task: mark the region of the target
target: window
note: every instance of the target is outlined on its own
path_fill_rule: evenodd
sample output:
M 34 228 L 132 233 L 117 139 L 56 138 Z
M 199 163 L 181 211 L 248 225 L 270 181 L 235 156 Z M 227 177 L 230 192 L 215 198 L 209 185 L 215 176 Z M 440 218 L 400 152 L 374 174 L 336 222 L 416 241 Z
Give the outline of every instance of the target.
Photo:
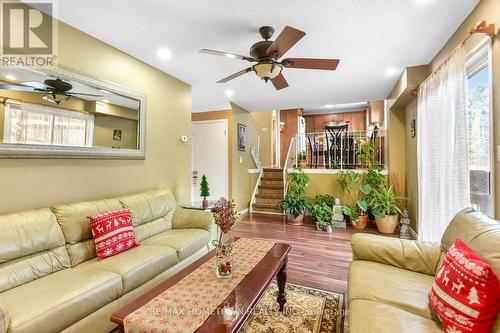
M 490 57 L 490 44 L 488 43 L 470 56 L 467 61 L 466 68 L 468 83 L 467 103 L 468 121 L 469 151 L 470 193 L 470 200 L 472 205 L 475 209 L 493 217 L 494 212 L 493 208 L 492 167 L 493 152 L 492 147 L 492 126 L 491 103 L 491 71 L 489 59 Z
M 61 146 L 92 146 L 94 120 L 94 116 L 88 113 L 72 111 L 35 104 L 15 102 L 8 100 L 5 104 L 4 136 L 3 143 L 29 144 L 52 145 Z

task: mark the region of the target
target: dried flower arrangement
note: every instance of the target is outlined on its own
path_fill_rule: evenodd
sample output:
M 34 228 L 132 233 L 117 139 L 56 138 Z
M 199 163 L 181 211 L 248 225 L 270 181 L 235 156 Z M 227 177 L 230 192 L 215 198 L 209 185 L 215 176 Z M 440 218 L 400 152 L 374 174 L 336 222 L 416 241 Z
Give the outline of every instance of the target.
M 222 232 L 227 233 L 232 228 L 236 221 L 236 213 L 234 209 L 235 206 L 233 200 L 229 201 L 224 198 L 220 198 L 216 203 L 212 210 L 215 220 L 216 224 L 221 228 Z

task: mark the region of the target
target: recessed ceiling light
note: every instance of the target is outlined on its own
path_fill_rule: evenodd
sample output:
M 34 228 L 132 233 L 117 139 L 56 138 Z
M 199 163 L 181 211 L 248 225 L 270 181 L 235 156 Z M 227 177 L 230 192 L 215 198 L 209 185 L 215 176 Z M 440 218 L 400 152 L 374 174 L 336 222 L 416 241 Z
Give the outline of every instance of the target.
M 107 103 L 109 103 L 109 100 L 105 99 L 103 99 L 102 102 Z
M 225 94 L 228 98 L 229 97 L 233 96 L 234 92 L 232 91 L 234 90 L 228 89 L 226 91 L 225 89 Z
M 157 53 L 159 58 L 163 60 L 167 60 L 171 58 L 172 54 L 172 52 L 167 48 L 163 47 L 159 49 Z
M 335 105 L 331 104 L 326 104 L 328 105 L 324 105 L 323 107 L 327 108 L 331 108 Z
M 9 80 L 16 80 L 16 77 L 12 75 L 8 74 L 9 75 L 5 75 L 5 78 Z
M 112 94 L 108 91 L 103 89 L 98 89 L 99 91 L 107 94 Z
M 385 75 L 388 76 L 394 76 L 398 74 L 399 74 L 400 70 L 396 68 L 389 68 L 385 70 Z

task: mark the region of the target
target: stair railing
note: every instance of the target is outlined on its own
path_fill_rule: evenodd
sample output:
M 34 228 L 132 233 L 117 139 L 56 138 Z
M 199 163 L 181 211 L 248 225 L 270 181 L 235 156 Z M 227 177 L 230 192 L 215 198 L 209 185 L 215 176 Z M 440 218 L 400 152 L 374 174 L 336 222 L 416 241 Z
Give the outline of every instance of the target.
M 256 196 L 258 192 L 258 188 L 259 186 L 265 170 L 261 169 L 256 183 L 251 197 L 250 207 L 249 210 L 251 214 L 253 211 L 253 204 L 256 203 Z
M 284 188 L 283 191 L 283 197 L 285 196 L 288 188 L 288 170 L 293 167 L 294 162 L 294 158 L 291 155 L 296 151 L 295 146 L 295 137 L 292 137 L 287 154 L 284 165 L 283 166 L 283 184 Z

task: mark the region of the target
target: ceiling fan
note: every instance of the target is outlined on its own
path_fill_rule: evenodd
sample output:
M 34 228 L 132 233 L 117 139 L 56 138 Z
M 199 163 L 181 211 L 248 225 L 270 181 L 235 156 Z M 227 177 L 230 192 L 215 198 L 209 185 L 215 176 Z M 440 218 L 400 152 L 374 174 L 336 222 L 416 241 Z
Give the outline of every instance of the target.
M 28 82 L 24 82 L 24 85 L 17 85 L 1 84 L 0 89 L 20 91 L 33 92 L 45 94 L 43 99 L 58 105 L 63 102 L 68 100 L 72 97 L 84 96 L 95 97 L 102 97 L 102 95 L 88 94 L 86 93 L 70 92 L 73 87 L 69 82 L 64 81 L 59 78 L 54 79 L 49 79 L 45 80 L 43 84 L 39 82 L 34 81 Z
M 271 80 L 276 90 L 279 90 L 288 87 L 288 83 L 282 73 L 283 67 L 290 68 L 325 70 L 335 70 L 340 62 L 339 59 L 292 58 L 286 58 L 280 61 L 278 60 L 301 39 L 305 36 L 304 32 L 287 25 L 274 41 L 269 40 L 272 36 L 275 30 L 269 26 L 264 26 L 259 29 L 259 32 L 264 41 L 260 41 L 252 45 L 249 52 L 251 56 L 245 56 L 237 54 L 206 49 L 203 49 L 198 52 L 229 57 L 234 58 L 257 63 L 252 66 L 244 69 L 226 77 L 216 83 L 224 83 L 243 75 L 253 70 L 256 75 L 265 81 Z

